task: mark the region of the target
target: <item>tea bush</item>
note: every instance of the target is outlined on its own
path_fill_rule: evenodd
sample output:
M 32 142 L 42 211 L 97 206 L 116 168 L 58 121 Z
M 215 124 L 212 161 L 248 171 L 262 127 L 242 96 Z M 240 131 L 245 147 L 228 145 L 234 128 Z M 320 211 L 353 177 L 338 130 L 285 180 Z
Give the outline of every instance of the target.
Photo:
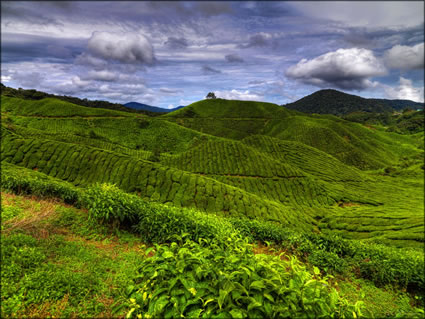
M 130 227 L 134 231 L 140 234 L 145 242 L 154 243 L 165 242 L 171 240 L 173 236 L 188 233 L 193 240 L 197 240 L 200 238 L 220 238 L 234 231 L 231 223 L 224 219 L 214 215 L 210 215 L 189 209 L 182 209 L 146 201 L 135 195 L 129 194 L 124 192 L 115 186 L 106 184 L 98 184 L 88 188 L 84 196 L 83 202 L 85 207 L 89 208 L 89 215 L 90 219 L 110 224 Z
M 93 220 L 108 224 L 110 223 L 116 225 L 130 226 L 136 224 L 139 220 L 141 213 L 145 208 L 145 201 L 136 196 L 125 193 L 115 186 L 108 184 L 98 184 L 88 188 L 84 194 L 82 201 L 85 207 L 89 209 L 89 220 Z
M 79 205 L 79 200 L 81 192 L 80 190 L 69 183 L 49 177 L 41 173 L 13 165 L 6 162 L 2 162 L 1 177 L 1 188 L 12 192 L 16 194 L 30 194 L 41 197 L 59 198 L 65 202 L 65 203 Z
M 156 245 L 153 257 L 147 258 L 142 264 L 133 283 L 127 290 L 129 296 L 128 305 L 130 309 L 126 317 L 135 318 L 173 318 L 177 317 L 204 318 L 272 318 L 283 317 L 290 318 L 309 317 L 313 318 L 326 317 L 352 317 L 361 316 L 361 302 L 354 305 L 341 298 L 335 289 L 329 285 L 328 278 L 319 277 L 320 271 L 315 267 L 313 275 L 293 257 L 289 260 L 282 260 L 277 256 L 260 254 L 254 255 L 251 244 L 234 234 L 223 243 L 212 240 L 186 241 L 181 245 L 174 242 L 169 245 Z
M 305 259 L 312 264 L 329 272 L 343 273 L 353 271 L 360 272 L 360 276 L 370 280 L 376 284 L 382 286 L 388 284 L 397 285 L 412 291 L 419 291 L 424 294 L 425 275 L 424 270 L 424 258 L 422 253 L 411 250 L 403 250 L 383 245 L 346 239 L 334 234 L 318 234 L 301 232 L 295 229 L 270 222 L 254 220 L 233 218 L 229 220 L 240 233 L 248 237 L 252 241 L 256 240 L 273 242 L 291 252 Z

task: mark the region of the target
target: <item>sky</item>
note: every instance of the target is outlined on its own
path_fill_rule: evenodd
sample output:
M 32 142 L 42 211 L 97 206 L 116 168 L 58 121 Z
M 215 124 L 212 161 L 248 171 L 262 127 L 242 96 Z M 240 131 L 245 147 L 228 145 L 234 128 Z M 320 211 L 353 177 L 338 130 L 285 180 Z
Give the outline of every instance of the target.
M 289 103 L 321 89 L 332 88 L 348 93 L 373 98 L 408 99 L 419 102 L 424 102 L 424 1 L 363 2 L 253 1 L 224 2 L 194 1 L 108 1 L 1 1 L 1 83 L 14 88 L 34 89 L 50 93 L 122 103 L 133 101 L 166 108 L 189 104 L 202 99 L 211 91 L 219 98 L 263 101 L 281 104 Z

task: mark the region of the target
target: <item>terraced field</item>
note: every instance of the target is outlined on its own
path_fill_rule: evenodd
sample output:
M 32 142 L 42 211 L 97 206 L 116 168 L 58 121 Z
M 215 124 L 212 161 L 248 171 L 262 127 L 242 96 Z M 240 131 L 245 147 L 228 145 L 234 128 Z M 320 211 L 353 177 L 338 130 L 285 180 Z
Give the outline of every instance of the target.
M 138 114 L 84 107 L 49 98 L 37 102 L 2 96 L 2 143 L 1 160 L 18 169 L 27 169 L 83 187 L 98 183 L 113 183 L 125 191 L 136 193 L 145 199 L 178 207 L 191 207 L 201 211 L 227 216 L 246 216 L 253 219 L 274 221 L 307 229 L 336 232 L 348 238 L 361 238 L 398 246 L 421 248 L 423 244 L 423 133 L 408 136 L 376 130 L 332 116 L 307 115 L 268 103 L 219 100 L 201 101 L 163 116 L 152 118 Z M 395 170 L 394 176 L 386 176 Z
M 203 211 L 212 212 L 221 212 L 226 215 L 255 217 L 295 224 L 295 210 L 267 200 L 239 189 L 206 177 L 167 167 L 147 161 L 139 160 L 112 152 L 91 147 L 39 139 L 23 139 L 11 134 L 4 134 L 2 146 L 2 160 L 20 166 L 35 170 L 56 178 L 67 181 L 77 186 L 85 186 L 95 183 L 112 183 L 127 191 L 136 192 L 141 196 L 157 202 L 166 203 L 179 207 L 193 207 Z

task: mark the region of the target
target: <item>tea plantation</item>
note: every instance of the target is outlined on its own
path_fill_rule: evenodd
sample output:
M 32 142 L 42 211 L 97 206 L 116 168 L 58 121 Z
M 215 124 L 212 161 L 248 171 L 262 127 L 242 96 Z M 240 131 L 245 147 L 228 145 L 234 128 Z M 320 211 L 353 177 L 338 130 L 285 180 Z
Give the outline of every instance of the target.
M 195 318 L 324 317 L 423 317 L 425 275 L 424 270 L 424 166 L 423 131 L 405 135 L 327 115 L 308 115 L 270 103 L 235 101 L 218 99 L 200 101 L 176 111 L 156 117 L 107 109 L 85 107 L 50 97 L 38 100 L 1 96 L 2 266 L 1 317 L 64 317 Z

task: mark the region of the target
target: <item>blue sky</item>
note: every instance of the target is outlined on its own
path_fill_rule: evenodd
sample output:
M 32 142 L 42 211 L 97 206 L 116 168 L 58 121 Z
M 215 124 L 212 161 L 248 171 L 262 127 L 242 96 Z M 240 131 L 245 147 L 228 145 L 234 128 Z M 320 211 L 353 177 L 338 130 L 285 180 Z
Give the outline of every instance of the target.
M 408 99 L 424 102 L 424 1 L 382 2 L 306 2 L 265 2 L 245 1 L 233 2 L 181 1 L 135 2 L 68 1 L 47 2 L 1 1 L 1 47 L 2 51 L 1 78 L 3 84 L 13 87 L 31 88 L 51 93 L 123 103 L 134 101 L 167 108 L 185 105 L 204 98 L 211 91 L 221 98 L 266 101 L 281 104 L 286 104 L 323 88 L 333 88 L 359 96 L 398 99 Z

